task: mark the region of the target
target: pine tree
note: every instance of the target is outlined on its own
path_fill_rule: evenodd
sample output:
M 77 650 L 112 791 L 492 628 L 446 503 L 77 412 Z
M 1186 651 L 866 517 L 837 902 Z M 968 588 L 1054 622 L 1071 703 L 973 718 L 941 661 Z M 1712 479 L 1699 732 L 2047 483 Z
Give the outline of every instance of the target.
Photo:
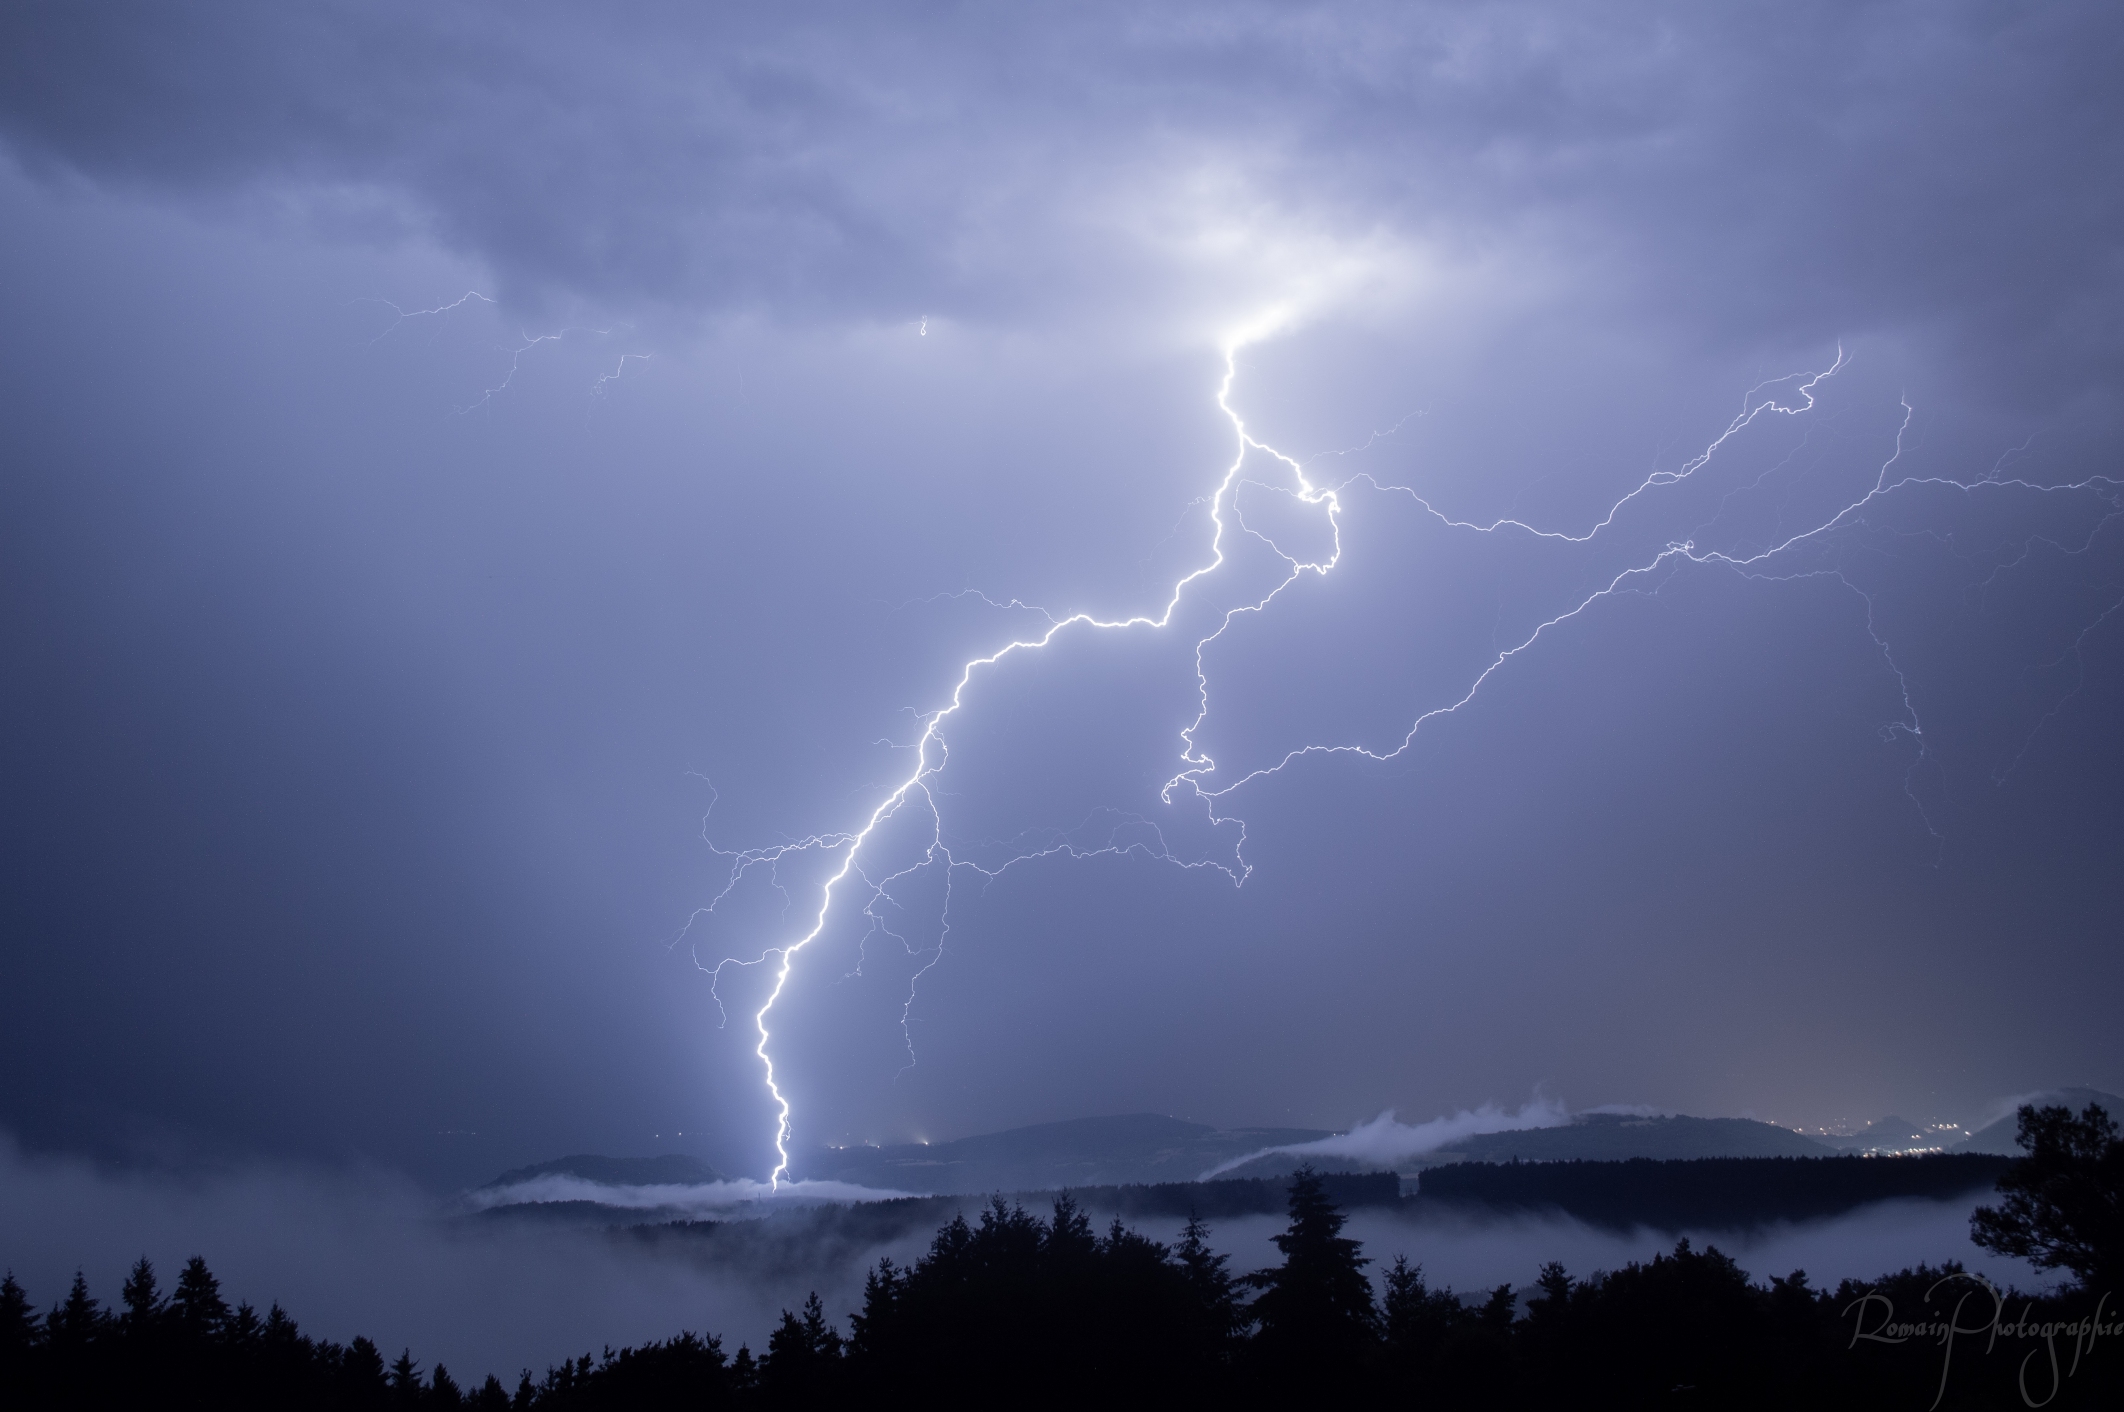
M 906 1286 L 906 1274 L 888 1257 L 881 1259 L 876 1267 L 866 1275 L 863 1305 L 860 1311 L 851 1316 L 850 1352 L 858 1356 L 884 1356 L 889 1351 L 896 1313 Z
M 772 1398 L 793 1399 L 816 1397 L 829 1385 L 843 1354 L 843 1340 L 835 1328 L 826 1321 L 819 1296 L 813 1291 L 806 1299 L 801 1317 L 785 1309 L 779 1326 L 770 1335 L 768 1350 L 759 1367 L 759 1384 Z
M 1240 1302 L 1234 1278 L 1227 1269 L 1228 1255 L 1212 1250 L 1206 1242 L 1211 1230 L 1193 1209 L 1173 1255 L 1181 1268 L 1204 1333 L 1213 1345 L 1220 1347 L 1238 1334 L 1249 1319 Z
M 403 1350 L 399 1359 L 390 1366 L 389 1385 L 395 1402 L 404 1406 L 416 1406 L 420 1404 L 424 1390 L 420 1367 L 411 1357 L 409 1348 Z
M 219 1291 L 219 1284 L 201 1256 L 195 1255 L 188 1260 L 178 1280 L 170 1306 L 187 1337 L 202 1340 L 218 1337 L 226 1330 L 230 1319 L 230 1311 Z
M 299 1342 L 301 1338 L 298 1325 L 276 1301 L 270 1307 L 261 1330 L 261 1336 L 269 1346 L 285 1347 Z M 366 1341 L 357 1339 L 358 1344 Z
M 37 1341 L 39 1321 L 22 1286 L 17 1282 L 10 1269 L 0 1283 L 0 1361 L 10 1361 L 23 1355 Z
M 380 1351 L 372 1341 L 362 1336 L 356 1336 L 347 1347 L 340 1361 L 340 1381 L 355 1402 L 373 1405 L 391 1384 Z M 292 1336 L 296 1327 L 290 1319 L 285 1326 Z
M 1323 1180 L 1308 1166 L 1294 1174 L 1288 1197 L 1289 1225 L 1274 1241 L 1286 1259 L 1280 1268 L 1254 1272 L 1244 1282 L 1262 1291 L 1250 1309 L 1261 1325 L 1256 1347 L 1272 1369 L 1287 1375 L 1308 1364 L 1312 1369 L 1348 1367 L 1360 1361 L 1377 1340 L 1379 1319 L 1359 1242 L 1340 1235 L 1347 1217 L 1327 1196 Z
M 1383 1306 L 1383 1325 L 1388 1348 L 1397 1363 L 1419 1363 L 1434 1355 L 1462 1313 L 1462 1306 L 1449 1288 L 1433 1291 L 1427 1287 L 1420 1265 L 1413 1265 L 1403 1256 L 1398 1256 L 1386 1273 Z
M 166 1307 L 160 1295 L 153 1265 L 143 1255 L 133 1267 L 121 1291 L 121 1299 L 126 1311 L 121 1318 L 129 1333 L 138 1336 L 153 1328 Z
M 1098 1242 L 1089 1220 L 1069 1194 L 1063 1192 L 1054 1203 L 1053 1216 L 1041 1240 L 1042 1252 L 1050 1273 L 1084 1265 L 1096 1253 Z
M 1556 1337 L 1569 1317 L 1575 1284 L 1560 1262 L 1551 1261 L 1542 1266 L 1536 1281 L 1537 1293 L 1529 1298 L 1527 1310 L 1530 1332 L 1543 1339 Z
M 101 1311 L 98 1301 L 91 1297 L 83 1273 L 77 1270 L 65 1303 L 56 1306 L 45 1321 L 47 1341 L 55 1347 L 66 1350 L 77 1350 L 85 1347 L 102 1333 L 109 1317 Z
M 1512 1284 L 1506 1283 L 1495 1287 L 1478 1312 L 1477 1320 L 1485 1328 L 1498 1333 L 1508 1333 L 1516 1316 L 1517 1299 Z
M 1542 1266 L 1536 1281 L 1536 1292 L 1527 1299 L 1526 1319 L 1513 1331 L 1520 1351 L 1520 1361 L 1538 1383 L 1544 1383 L 1559 1395 L 1580 1379 L 1592 1355 L 1583 1345 L 1587 1334 L 1585 1315 L 1591 1297 L 1585 1287 L 1572 1280 L 1562 1263 L 1551 1261 Z

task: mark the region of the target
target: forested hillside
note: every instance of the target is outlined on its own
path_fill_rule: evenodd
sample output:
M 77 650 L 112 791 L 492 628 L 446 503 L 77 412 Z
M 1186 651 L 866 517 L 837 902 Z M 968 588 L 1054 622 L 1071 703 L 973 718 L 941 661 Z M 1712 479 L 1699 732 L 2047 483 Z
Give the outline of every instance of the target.
M 107 1407 L 540 1409 L 799 1408 L 888 1397 L 938 1406 L 1037 1406 L 1158 1399 L 1245 1406 L 1333 1395 L 1434 1407 L 1693 1406 L 1728 1408 L 1928 1408 L 1943 1379 L 1942 1319 L 1959 1323 L 1941 1408 L 2015 1406 L 2022 1384 L 2057 1407 L 2114 1407 L 2124 1386 L 2112 1310 L 2077 1290 L 2047 1298 L 1995 1293 L 1951 1264 L 1818 1291 L 1799 1271 L 1757 1283 L 1718 1250 L 1682 1243 L 1648 1263 L 1579 1278 L 1551 1263 L 1533 1288 L 1461 1292 L 1429 1287 L 1420 1267 L 1397 1260 L 1372 1284 L 1366 1259 L 1317 1176 L 1303 1172 L 1291 1182 L 1280 1266 L 1235 1276 L 1198 1220 L 1170 1247 L 1113 1224 L 1100 1233 L 1067 1196 L 1044 1218 L 998 1199 L 971 1222 L 955 1217 L 910 1267 L 881 1262 L 844 1325 L 813 1300 L 784 1316 L 763 1349 L 728 1349 L 711 1334 L 574 1357 L 510 1379 L 422 1366 L 409 1349 L 391 1358 L 365 1338 L 343 1345 L 306 1336 L 282 1309 L 230 1308 L 203 1259 L 188 1262 L 167 1299 L 143 1260 L 107 1311 L 81 1280 L 42 1316 L 10 1275 L 0 1290 L 0 1385 L 11 1408 Z

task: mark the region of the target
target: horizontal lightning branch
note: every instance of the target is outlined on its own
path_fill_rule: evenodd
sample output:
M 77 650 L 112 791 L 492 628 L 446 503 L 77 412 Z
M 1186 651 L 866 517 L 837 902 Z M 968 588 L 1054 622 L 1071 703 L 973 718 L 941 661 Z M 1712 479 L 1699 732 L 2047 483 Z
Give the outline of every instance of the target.
M 510 362 L 500 381 L 484 389 L 476 400 L 455 409 L 462 416 L 487 406 L 498 395 L 509 389 L 521 368 L 524 355 L 544 344 L 561 342 L 572 334 L 590 334 L 603 339 L 612 337 L 628 326 L 618 325 L 609 328 L 597 329 L 570 326 L 536 336 L 519 329 L 517 344 L 497 350 L 508 355 Z M 470 289 L 453 301 L 429 308 L 408 310 L 389 300 L 356 301 L 379 303 L 395 316 L 385 328 L 368 341 L 372 348 L 410 321 L 445 316 L 475 301 L 492 307 L 498 302 L 478 291 Z M 620 379 L 629 361 L 648 361 L 650 353 L 622 353 L 611 372 L 600 374 L 591 385 L 590 392 L 602 395 L 609 384 Z

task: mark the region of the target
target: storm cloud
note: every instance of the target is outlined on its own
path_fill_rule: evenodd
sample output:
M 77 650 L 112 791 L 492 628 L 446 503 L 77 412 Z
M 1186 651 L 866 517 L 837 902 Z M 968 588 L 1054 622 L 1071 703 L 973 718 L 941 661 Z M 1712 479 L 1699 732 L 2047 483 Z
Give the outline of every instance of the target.
M 1320 298 L 1338 281 L 1507 279 L 1547 294 L 1582 285 L 1683 337 L 1754 349 L 1887 332 L 1942 345 L 2002 396 L 2054 408 L 2114 387 L 2119 191 L 2100 171 L 2121 136 L 2112 84 L 2121 39 L 2101 6 L 1822 4 L 1795 6 L 1192 6 L 802 5 L 766 13 L 745 7 L 493 5 L 14 6 L 0 97 L 15 150 L 36 169 L 200 201 L 260 202 L 340 232 L 432 239 L 491 266 L 517 299 L 591 299 L 628 310 L 755 311 L 833 321 L 934 316 L 1038 324 L 1088 303 L 1110 318 L 1242 294 Z

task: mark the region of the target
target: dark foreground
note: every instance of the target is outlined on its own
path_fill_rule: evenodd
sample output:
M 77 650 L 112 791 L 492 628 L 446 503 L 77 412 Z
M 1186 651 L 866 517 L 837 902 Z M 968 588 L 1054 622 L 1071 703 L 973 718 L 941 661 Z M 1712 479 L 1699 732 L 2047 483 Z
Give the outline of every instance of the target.
M 1401 1407 L 2067 1408 L 2124 1406 L 2124 1325 L 2111 1292 L 2124 1248 L 2124 1146 L 2105 1113 L 2023 1110 L 2025 1156 L 1998 1183 L 2005 1200 L 1974 1223 L 1980 1244 L 2079 1276 L 2079 1284 L 2042 1297 L 1997 1290 L 1951 1263 L 1818 1291 L 1800 1271 L 1759 1285 L 1718 1250 L 1680 1244 L 1649 1262 L 1576 1280 L 1552 1263 L 1530 1291 L 1501 1287 L 1470 1298 L 1426 1286 L 1419 1268 L 1396 1260 L 1376 1288 L 1324 1180 L 1304 1171 L 1291 1181 L 1281 1266 L 1234 1277 L 1197 1220 L 1171 1248 L 1113 1223 L 1102 1235 L 1066 1195 L 1045 1220 L 998 1198 L 973 1224 L 955 1216 L 911 1267 L 880 1263 L 844 1333 L 813 1299 L 783 1320 L 759 1355 L 699 1334 L 563 1362 L 510 1388 L 491 1375 L 476 1384 L 357 1339 L 345 1346 L 306 1337 L 282 1310 L 229 1309 L 203 1259 L 191 1260 L 166 1299 L 144 1259 L 108 1313 L 78 1278 L 69 1297 L 40 1317 L 10 1276 L 0 1288 L 0 1406 L 16 1409 L 96 1407 L 606 1409 L 789 1408 L 919 1400 L 929 1407 L 1309 1403 L 1325 1397 Z
M 1293 1185 L 1283 1267 L 1235 1280 L 1197 1226 L 1172 1249 L 1115 1226 L 1099 1236 L 1065 1197 L 1048 1220 L 1002 1204 L 942 1228 L 927 1255 L 906 1270 L 880 1265 L 844 1337 L 814 1301 L 785 1319 L 760 1357 L 697 1335 L 564 1362 L 509 1388 L 491 1375 L 476 1385 L 357 1340 L 346 1346 L 306 1338 L 282 1310 L 228 1309 L 203 1261 L 190 1262 L 165 1301 L 143 1263 L 113 1313 L 102 1312 L 84 1287 L 39 1319 L 10 1281 L 0 1316 L 0 1401 L 11 1407 L 422 1408 L 776 1408 L 919 1398 L 929 1406 L 1178 1400 L 1244 1404 L 1326 1394 L 1413 1407 L 1930 1407 L 1948 1408 L 2119 1406 L 2124 1394 L 2113 1306 L 2090 1337 L 2054 1327 L 2094 1317 L 2096 1299 L 1998 1294 L 1950 1264 L 1818 1292 L 1799 1273 L 1758 1286 L 1717 1250 L 1680 1246 L 1648 1263 L 1578 1281 L 1553 1264 L 1527 1297 L 1503 1286 L 1474 1301 L 1425 1286 L 1419 1269 L 1396 1262 L 1377 1301 L 1337 1211 L 1303 1175 Z

